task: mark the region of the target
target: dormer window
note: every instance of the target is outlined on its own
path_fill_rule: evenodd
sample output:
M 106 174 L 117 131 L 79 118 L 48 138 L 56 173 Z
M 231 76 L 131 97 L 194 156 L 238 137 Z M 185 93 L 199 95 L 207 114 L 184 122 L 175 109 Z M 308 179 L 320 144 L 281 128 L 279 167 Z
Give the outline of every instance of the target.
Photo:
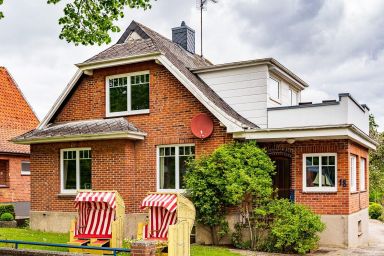
M 106 78 L 106 112 L 109 117 L 113 116 L 117 116 L 149 113 L 149 71 L 141 72 L 118 75 L 114 76 L 110 76 Z
M 268 93 L 270 98 L 277 101 L 280 99 L 280 83 L 279 81 L 275 79 L 270 77 L 268 80 Z

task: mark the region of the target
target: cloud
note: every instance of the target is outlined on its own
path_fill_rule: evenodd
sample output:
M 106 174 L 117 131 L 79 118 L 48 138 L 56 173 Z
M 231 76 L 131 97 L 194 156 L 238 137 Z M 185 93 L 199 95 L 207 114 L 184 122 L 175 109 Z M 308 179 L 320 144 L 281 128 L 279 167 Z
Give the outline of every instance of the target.
M 317 102 L 323 99 L 337 98 L 338 93 L 349 92 L 360 102 L 368 104 L 380 125 L 384 128 L 384 109 L 381 102 L 384 95 L 384 15 L 384 1 L 378 0 L 363 1 L 357 0 L 285 0 L 237 0 L 235 1 L 220 1 L 216 4 L 209 2 L 207 10 L 203 12 L 204 27 L 203 40 L 204 55 L 215 63 L 219 63 L 266 57 L 274 57 L 310 84 L 310 88 L 303 94 L 303 100 Z M 58 39 L 60 27 L 56 22 L 62 13 L 63 2 L 60 6 L 47 5 L 45 0 L 36 1 L 24 0 L 13 1 L 9 0 L 1 7 L 7 17 L 0 22 L 0 65 L 7 66 L 17 81 L 40 118 L 46 114 L 76 70 L 74 64 L 89 58 L 108 46 L 76 47 Z M 179 25 L 183 19 L 188 25 L 196 29 L 197 52 L 200 52 L 200 14 L 196 7 L 195 0 L 159 0 L 153 2 L 153 7 L 150 11 L 136 10 L 126 10 L 126 16 L 119 24 L 123 30 L 134 19 L 148 26 L 166 36 L 171 38 L 171 28 Z M 112 36 L 114 42 L 120 37 L 119 33 Z

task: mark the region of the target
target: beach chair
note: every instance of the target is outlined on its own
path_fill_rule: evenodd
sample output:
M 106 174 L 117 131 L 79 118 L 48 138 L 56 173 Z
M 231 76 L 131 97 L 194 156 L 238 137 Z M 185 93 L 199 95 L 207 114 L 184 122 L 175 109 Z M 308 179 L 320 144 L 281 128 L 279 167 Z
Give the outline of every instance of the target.
M 78 214 L 77 218 L 72 221 L 70 231 L 70 240 L 67 244 L 76 245 L 106 247 L 122 247 L 124 229 L 125 211 L 125 205 L 119 193 L 115 191 L 92 191 L 90 192 L 79 192 L 76 197 L 75 202 L 75 207 Z M 97 254 L 112 254 L 111 252 L 99 250 L 76 249 L 72 248 L 70 252 Z
M 195 218 L 195 209 L 193 203 L 179 193 L 149 193 L 144 199 L 141 204 L 142 209 L 148 208 L 148 217 L 145 223 L 142 222 L 138 224 L 138 229 L 137 238 L 139 239 L 156 241 L 158 245 L 158 255 L 179 256 L 190 256 L 190 237 Z

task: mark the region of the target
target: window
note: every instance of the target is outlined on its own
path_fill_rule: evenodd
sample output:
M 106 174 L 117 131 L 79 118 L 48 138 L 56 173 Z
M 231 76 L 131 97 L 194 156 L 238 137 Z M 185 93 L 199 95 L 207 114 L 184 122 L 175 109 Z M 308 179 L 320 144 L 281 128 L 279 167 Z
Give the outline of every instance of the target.
M 360 161 L 360 191 L 364 191 L 366 190 L 365 183 L 366 167 L 366 160 L 365 158 L 361 158 Z
M 30 175 L 30 162 L 26 161 L 23 161 L 21 164 L 21 175 Z
M 357 190 L 357 176 L 356 178 L 357 170 L 357 157 L 355 155 L 351 155 L 350 158 L 350 191 L 352 192 L 356 192 Z
M 87 148 L 81 148 L 77 149 L 65 149 L 61 150 L 61 192 L 66 193 L 74 193 L 78 190 L 87 189 L 91 189 L 92 164 L 91 149 Z
M 184 189 L 183 179 L 187 169 L 186 163 L 190 158 L 194 158 L 195 154 L 195 145 L 172 145 L 168 146 L 158 146 L 158 190 L 175 190 Z
M 325 154 L 307 154 L 303 155 L 303 188 L 304 192 L 336 192 L 337 190 L 336 184 L 337 174 L 337 155 L 333 153 L 327 153 Z
M 268 91 L 269 97 L 275 100 L 278 100 L 280 97 L 280 85 L 279 81 L 276 80 L 272 78 L 269 78 L 268 85 Z
M 115 76 L 111 76 L 106 78 L 107 90 L 106 108 L 108 116 L 115 116 L 131 114 L 138 114 L 149 113 L 149 72 L 142 72 L 138 73 L 134 73 L 122 75 Z
M 7 160 L 0 160 L 0 188 L 3 187 L 8 187 L 9 185 L 9 161 Z
M 290 93 L 290 98 L 291 104 L 292 106 L 297 105 L 298 99 L 297 101 L 298 95 L 299 94 L 295 91 L 291 89 L 289 89 Z

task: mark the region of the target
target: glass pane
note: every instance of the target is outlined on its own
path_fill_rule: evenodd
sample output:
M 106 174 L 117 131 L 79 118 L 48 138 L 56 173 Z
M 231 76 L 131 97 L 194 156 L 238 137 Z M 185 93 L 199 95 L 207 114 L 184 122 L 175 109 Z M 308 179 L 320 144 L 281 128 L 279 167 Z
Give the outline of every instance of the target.
M 313 163 L 312 164 L 317 166 L 318 164 L 319 166 L 319 157 L 313 157 L 312 160 L 313 158 Z
M 131 108 L 132 110 L 136 110 L 149 109 L 149 84 L 147 83 L 142 83 L 144 84 L 131 85 Z
M 175 189 L 175 173 L 176 175 L 175 168 L 175 157 L 160 157 L 160 189 Z
M 271 78 L 269 78 L 268 85 L 268 92 L 270 97 L 275 99 L 279 99 L 279 82 Z
M 333 166 L 329 166 L 325 167 L 322 167 L 322 187 L 335 187 L 335 167 Z
M 121 87 L 111 88 L 109 89 L 110 93 L 110 112 L 118 112 L 127 111 L 127 87 L 125 86 Z
M 312 165 L 312 157 L 306 157 L 306 163 L 307 167 L 308 165 Z
M 184 179 L 187 169 L 187 162 L 195 157 L 191 156 L 182 156 L 180 157 L 179 158 L 179 186 L 181 189 L 185 189 L 185 186 Z
M 307 166 L 306 171 L 306 186 L 309 187 L 319 187 L 319 167 L 317 166 Z
M 329 161 L 329 165 L 335 165 L 335 156 L 330 156 L 328 157 Z
M 74 159 L 72 160 L 64 160 L 63 180 L 64 189 L 76 189 L 76 160 Z
M 30 172 L 30 163 L 28 162 L 22 162 L 22 172 Z
M 322 159 L 322 165 L 328 165 L 328 157 L 327 156 L 323 156 Z
M 92 188 L 91 175 L 92 177 L 91 167 L 92 163 L 91 159 L 81 159 L 80 162 L 80 189 L 90 189 Z

